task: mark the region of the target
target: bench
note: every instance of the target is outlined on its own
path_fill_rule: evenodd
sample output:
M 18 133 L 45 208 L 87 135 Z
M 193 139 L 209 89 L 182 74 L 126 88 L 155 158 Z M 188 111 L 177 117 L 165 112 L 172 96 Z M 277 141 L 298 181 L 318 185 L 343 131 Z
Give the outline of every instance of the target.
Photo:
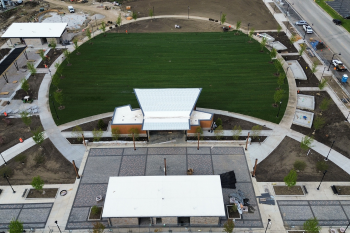
M 305 185 L 303 185 L 303 189 L 305 194 L 308 194 L 308 192 Z
M 334 184 L 333 186 L 332 184 L 331 188 L 333 192 L 333 193 L 338 195 L 338 192 Z
M 22 195 L 22 198 L 24 198 L 27 191 L 27 189 L 25 189 Z

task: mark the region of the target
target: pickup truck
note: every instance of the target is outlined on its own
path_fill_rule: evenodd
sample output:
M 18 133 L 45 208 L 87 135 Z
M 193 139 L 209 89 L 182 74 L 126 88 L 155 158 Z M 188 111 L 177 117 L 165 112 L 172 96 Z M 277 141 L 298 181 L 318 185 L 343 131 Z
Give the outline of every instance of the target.
M 74 6 L 68 6 L 68 9 L 70 13 L 74 13 L 75 11 L 73 7 Z
M 310 27 L 312 26 L 307 25 L 303 25 L 303 27 L 304 31 L 308 34 L 312 34 L 313 32 L 312 28 Z
M 339 71 L 346 71 L 347 69 L 340 60 L 332 60 L 332 63 L 336 70 Z

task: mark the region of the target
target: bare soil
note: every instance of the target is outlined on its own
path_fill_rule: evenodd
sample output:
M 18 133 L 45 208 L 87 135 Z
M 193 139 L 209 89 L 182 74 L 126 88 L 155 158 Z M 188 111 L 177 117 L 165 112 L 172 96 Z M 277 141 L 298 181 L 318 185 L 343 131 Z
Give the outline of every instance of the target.
M 233 137 L 231 136 L 224 136 L 219 139 L 218 139 L 214 136 L 214 132 L 213 131 L 213 136 L 204 136 L 200 137 L 200 140 L 233 140 Z M 259 136 L 261 137 L 252 138 L 251 142 L 262 142 L 268 137 L 264 136 Z M 198 140 L 198 138 L 193 136 L 194 137 L 190 136 L 192 137 L 187 137 L 187 140 Z M 245 140 L 248 138 L 244 136 L 241 136 L 237 139 L 240 140 Z
M 186 0 L 180 0 L 175 3 L 171 1 L 155 0 L 134 0 L 130 1 L 124 1 L 121 9 L 125 10 L 124 6 L 131 6 L 131 11 L 138 12 L 138 17 L 145 17 L 149 15 L 149 10 L 154 8 L 154 16 L 163 15 L 188 15 L 189 10 L 189 17 L 193 16 L 197 16 L 211 18 L 216 20 L 220 20 L 220 12 L 225 13 L 226 15 L 226 22 L 235 25 L 239 19 L 242 23 L 242 28 L 246 29 L 249 22 L 250 24 L 250 28 L 254 28 L 256 30 L 268 30 L 277 28 L 277 23 L 263 1 L 257 0 L 238 0 L 234 1 L 226 0 L 219 1 L 213 0 L 194 0 L 190 2 Z
M 55 198 L 57 194 L 58 190 L 58 188 L 43 188 L 42 192 L 34 189 L 30 189 L 30 191 L 27 196 L 27 198 Z M 43 193 L 44 191 L 45 193 L 45 194 Z
M 3 56 L 7 55 L 11 49 L 6 48 L 4 49 L 0 49 L 0 61 L 3 57 Z
M 290 24 L 289 21 L 283 21 L 283 23 L 286 27 L 291 33 L 292 34 L 298 34 L 298 33 L 293 26 L 293 25 Z
M 304 58 L 297 55 L 295 56 L 283 56 L 283 57 L 286 61 L 291 60 L 297 60 L 302 68 L 307 77 L 307 80 L 296 80 L 297 87 L 318 87 L 319 83 L 319 81 L 315 75 L 311 72 L 311 67 L 305 62 Z
M 321 143 L 331 147 L 333 141 L 335 141 L 333 148 L 336 151 L 340 153 L 350 159 L 350 124 L 345 121 L 345 117 L 330 97 L 327 92 L 323 91 L 318 92 L 300 92 L 300 94 L 310 95 L 315 96 L 315 101 L 314 120 L 318 115 L 324 118 L 326 122 L 323 128 L 316 131 L 314 135 L 314 139 Z M 306 135 L 311 135 L 314 130 L 312 127 L 311 129 L 293 124 L 291 128 L 296 131 Z M 324 98 L 329 98 L 331 101 L 329 107 L 326 111 L 321 111 L 320 106 L 321 103 Z
M 42 125 L 39 116 L 32 116 L 31 118 L 32 122 L 31 123 L 30 128 L 24 124 L 21 118 L 6 118 L 10 120 L 11 124 L 7 126 L 3 120 L 6 117 L 2 116 L 0 118 L 0 137 L 2 137 L 3 141 L 3 142 L 0 146 L 0 153 L 19 143 L 19 138 L 21 138 L 25 140 L 29 138 L 32 137 L 31 129 L 32 131 L 38 127 L 42 127 Z
M 304 195 L 303 191 L 301 186 L 295 186 L 291 187 L 285 186 L 273 186 L 274 190 L 276 195 Z
M 37 67 L 38 68 L 45 68 L 45 64 L 49 67 L 53 64 L 58 57 L 62 54 L 64 50 L 67 50 L 65 49 L 55 49 L 55 51 L 51 48 L 49 52 L 48 52 L 46 56 L 49 58 L 46 58 L 45 62 L 43 61 L 41 61 Z
M 84 131 L 92 131 L 99 128 L 98 125 L 98 121 L 100 120 L 97 120 L 93 121 L 79 125 L 82 129 Z M 108 126 L 108 124 L 111 119 L 111 117 L 106 117 L 108 118 L 102 118 L 103 121 L 105 125 L 105 127 L 101 128 L 103 131 L 106 131 Z M 66 129 L 61 132 L 64 132 L 71 131 L 75 128 L 73 127 Z
M 275 41 L 279 41 L 281 43 L 288 48 L 286 49 L 288 50 L 283 50 L 282 53 L 284 52 L 293 53 L 297 53 L 298 51 L 293 44 L 291 44 L 289 39 L 285 32 L 282 31 L 278 33 L 276 32 L 264 32 L 271 36 L 275 38 Z
M 32 99 L 37 100 L 38 98 L 38 93 L 40 86 L 41 83 L 45 75 L 45 73 L 38 73 L 33 76 L 32 74 L 28 79 L 29 87 L 28 93 L 23 90 L 24 89 L 19 89 L 16 93 L 13 99 L 17 100 L 21 100 L 24 96 L 30 96 Z
M 81 144 L 84 142 L 80 141 L 79 141 L 75 138 L 67 138 L 68 141 L 72 144 Z M 118 141 L 133 141 L 132 137 L 120 137 L 119 136 Z M 99 141 L 103 142 L 104 141 L 114 141 L 112 137 L 102 137 Z M 147 138 L 145 137 L 140 137 L 136 139 L 134 140 L 136 141 L 147 141 Z M 93 138 L 85 138 L 85 140 L 88 140 L 90 142 L 94 142 Z
M 93 214 L 91 211 L 89 217 L 90 220 L 99 219 L 101 218 L 102 207 L 98 207 L 99 211 L 97 212 L 99 213 Z
M 298 172 L 298 176 L 297 181 L 320 181 L 322 177 L 323 173 L 317 171 L 316 166 L 317 161 L 324 161 L 324 157 L 313 150 L 312 149 L 307 157 L 306 154 L 308 153 L 300 148 L 300 142 L 288 137 L 285 137 L 278 147 L 266 158 L 258 164 L 256 171 L 256 177 L 258 182 L 283 182 L 284 177 L 288 174 L 291 169 L 293 169 L 293 165 L 296 160 L 304 161 L 307 165 L 304 171 Z M 324 178 L 324 181 L 350 181 L 350 175 L 340 168 L 335 164 L 328 159 L 327 165 L 328 164 L 327 174 Z
M 251 130 L 253 126 L 254 126 L 258 125 L 251 122 L 236 118 L 218 114 L 214 114 L 214 121 L 216 121 L 219 117 L 222 121 L 222 125 L 224 130 L 231 130 L 235 127 L 233 126 L 239 126 L 243 129 L 241 130 Z M 271 129 L 264 126 L 263 125 L 262 130 L 269 130 Z
M 338 195 L 350 195 L 350 186 L 336 186 L 337 192 L 338 190 Z
M 278 7 L 276 6 L 274 2 L 269 2 L 270 6 L 273 8 L 275 13 L 282 13 Z
M 28 185 L 31 183 L 33 176 L 40 176 L 44 180 L 45 184 L 67 184 L 75 182 L 75 172 L 72 163 L 67 160 L 55 147 L 52 143 L 50 139 L 45 139 L 42 144 L 42 148 L 36 145 L 28 149 L 22 153 L 26 156 L 23 165 L 21 161 L 17 161 L 19 155 L 12 159 L 6 162 L 8 163 L 7 167 L 13 169 L 14 173 L 9 179 L 12 185 Z M 6 179 L 0 179 L 0 185 L 7 185 Z M 40 163 L 36 162 L 37 158 L 41 158 L 42 162 Z M 0 170 L 4 168 L 6 165 L 0 166 Z

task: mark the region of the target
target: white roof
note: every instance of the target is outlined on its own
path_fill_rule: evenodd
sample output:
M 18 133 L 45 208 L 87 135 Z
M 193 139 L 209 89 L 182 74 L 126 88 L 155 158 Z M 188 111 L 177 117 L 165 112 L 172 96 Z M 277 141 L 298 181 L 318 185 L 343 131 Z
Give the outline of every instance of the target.
M 212 118 L 213 114 L 200 111 L 194 110 L 191 115 L 190 122 L 191 125 L 199 125 L 200 120 L 210 120 Z
M 123 177 L 110 177 L 107 190 L 102 217 L 163 217 L 178 216 L 182 217 L 207 216 L 225 216 L 224 205 L 221 184 L 219 175 L 207 175 L 195 176 L 145 176 Z
M 28 38 L 60 38 L 65 29 L 67 25 L 67 23 L 13 23 L 6 31 L 2 36 L 4 38 L 21 38 L 19 37 Z
M 143 115 L 141 109 L 132 110 L 130 105 L 128 105 L 124 106 L 115 108 L 112 124 L 142 124 L 143 120 Z

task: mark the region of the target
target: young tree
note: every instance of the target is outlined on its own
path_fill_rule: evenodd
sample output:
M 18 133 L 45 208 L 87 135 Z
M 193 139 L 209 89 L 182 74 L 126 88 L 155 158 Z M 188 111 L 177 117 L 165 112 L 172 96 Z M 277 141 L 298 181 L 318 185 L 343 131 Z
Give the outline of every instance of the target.
M 295 186 L 297 179 L 297 172 L 294 169 L 290 170 L 290 171 L 287 176 L 284 177 L 284 181 L 285 183 L 288 187 L 288 189 L 291 187 Z
M 120 132 L 119 128 L 113 128 L 112 131 L 112 139 L 114 140 L 118 140 L 118 139 L 120 136 Z
M 139 136 L 139 129 L 137 128 L 132 128 L 129 130 L 130 138 L 131 136 L 133 140 L 134 150 L 136 150 L 135 141 Z
M 281 87 L 284 83 L 285 77 L 286 79 L 286 74 L 284 73 L 280 73 L 279 77 L 278 78 L 277 85 L 278 83 L 279 88 L 281 88 Z
M 72 131 L 72 136 L 76 138 L 78 141 L 82 141 L 83 139 L 83 134 L 84 132 L 80 126 L 75 126 Z
M 274 61 L 274 65 L 277 71 L 276 75 L 278 75 L 283 72 L 283 66 L 281 60 L 277 59 Z
M 91 44 L 91 40 L 90 42 L 92 35 L 91 37 L 91 32 L 89 28 L 87 28 L 86 31 L 86 35 L 88 39 L 89 43 L 90 44 Z
M 312 141 L 313 143 L 313 138 L 311 137 L 306 136 L 302 138 L 301 143 L 300 145 L 301 149 L 305 150 L 309 150 L 311 147 Z
M 331 99 L 329 98 L 324 98 L 321 103 L 320 105 L 320 109 L 323 111 L 326 111 L 328 109 L 331 102 Z
M 327 83 L 327 80 L 325 79 L 323 79 L 319 84 L 318 86 L 320 90 L 323 90 L 325 87 Z
M 44 63 L 46 59 L 45 55 L 45 51 L 42 49 L 39 50 L 39 55 L 41 58 Z
M 217 140 L 219 140 L 223 137 L 223 133 L 224 133 L 222 125 L 220 125 L 215 129 L 214 133 Z
M 317 65 L 319 65 L 317 63 L 313 63 L 312 66 L 311 71 L 312 73 L 316 73 L 317 69 Z
M 215 122 L 217 126 L 223 125 L 222 124 L 222 119 L 220 118 L 218 118 Z
M 21 89 L 23 89 L 27 94 L 28 96 L 29 84 L 27 80 L 28 79 L 23 78 L 21 81 Z
M 296 160 L 294 164 L 293 165 L 295 170 L 304 171 L 307 165 L 304 161 L 300 160 Z
M 270 52 L 270 55 L 271 59 L 270 63 L 273 63 L 273 59 L 276 58 L 277 54 L 277 50 L 274 48 L 272 48 Z
M 304 44 L 300 44 L 299 56 L 301 57 L 304 52 L 306 49 L 306 45 Z
M 224 24 L 226 21 L 226 15 L 224 12 L 221 16 L 221 24 Z
M 282 27 L 278 24 L 277 31 L 277 38 L 278 36 L 281 31 Z
M 19 221 L 15 219 L 12 219 L 12 221 L 10 221 L 10 223 L 8 227 L 9 229 L 9 233 L 23 233 L 23 226 L 22 222 Z
M 256 125 L 252 127 L 251 136 L 253 139 L 260 137 L 261 132 L 262 130 L 262 126 L 260 125 Z
M 203 130 L 200 126 L 196 128 L 196 131 L 198 142 L 197 150 L 199 150 L 199 145 L 200 135 L 204 134 L 203 133 Z
M 132 13 L 132 17 L 135 21 L 138 17 L 137 12 L 133 11 Z
M 318 218 L 312 218 L 308 219 L 305 223 L 304 221 L 303 227 L 304 229 L 307 233 L 319 233 L 319 232 L 321 229 L 320 225 L 319 227 L 319 223 L 317 219 Z
M 71 53 L 70 52 L 67 48 L 66 51 L 65 49 L 63 53 L 67 61 L 67 66 L 71 66 L 70 62 L 69 61 L 69 57 Z
M 103 133 L 102 129 L 95 129 L 92 131 L 93 137 L 93 141 L 98 142 L 96 141 L 100 141 L 101 137 L 102 137 Z
M 54 52 L 54 54 L 56 54 L 56 50 L 57 44 L 55 39 L 52 39 L 50 42 L 50 44 Z
M 55 101 L 59 104 L 61 109 L 62 109 L 63 102 L 64 100 L 63 93 L 61 92 L 54 92 L 54 97 Z
M 290 39 L 290 43 L 293 45 L 297 40 L 297 38 L 295 34 L 293 34 Z
M 241 126 L 237 125 L 239 126 L 235 125 L 232 131 L 233 135 L 233 140 L 238 140 L 240 135 L 242 131 L 242 130 Z
M 279 89 L 278 91 L 277 89 L 274 95 L 274 102 L 275 100 L 274 106 L 275 106 L 279 105 L 276 103 L 279 103 L 283 97 L 284 95 L 284 91 L 283 89 Z
M 230 233 L 232 233 L 234 229 L 235 226 L 234 223 L 232 219 L 229 219 L 224 223 L 223 232 Z
M 36 190 L 40 191 L 42 190 L 44 185 L 44 181 L 42 180 L 40 176 L 36 176 L 38 177 L 33 177 L 31 184 L 33 188 L 37 189 Z
M 103 233 L 103 232 L 105 228 L 105 227 L 102 223 L 98 222 L 95 222 L 93 225 L 93 233 Z
M 237 21 L 236 24 L 236 28 L 238 35 L 240 30 L 241 25 L 241 21 Z
M 35 68 L 33 63 L 27 62 L 27 67 L 30 72 L 33 77 L 37 72 L 36 68 Z
M 328 170 L 328 163 L 322 160 L 320 162 L 319 160 L 316 164 L 316 167 L 317 171 L 324 172 L 322 171 Z
M 104 34 L 104 38 L 106 35 L 105 31 L 106 29 L 106 25 L 104 21 L 102 21 L 101 26 L 101 28 Z
M 313 127 L 315 130 L 315 131 L 322 128 L 325 124 L 326 123 L 325 119 L 321 116 L 318 116 L 314 119 L 313 123 Z
M 32 137 L 35 143 L 41 147 L 41 145 L 44 141 L 44 132 L 41 127 L 38 127 L 36 130 L 32 131 L 32 135 L 33 135 Z
M 78 39 L 76 38 L 73 40 L 74 48 L 76 51 L 76 55 L 80 55 L 80 52 L 78 50 L 79 46 L 78 43 Z
M 267 39 L 264 37 L 263 37 L 260 43 L 261 50 L 259 51 L 261 52 L 265 51 L 264 50 L 265 45 L 266 47 Z
M 58 73 L 55 73 L 52 78 L 52 84 L 57 88 L 56 92 L 59 92 L 60 90 L 58 86 L 60 82 L 60 79 Z
M 120 27 L 122 23 L 122 18 L 120 13 L 117 19 L 116 23 L 118 26 L 119 27 Z
M 24 124 L 28 126 L 29 128 L 31 124 L 31 118 L 29 117 L 29 113 L 26 111 L 22 111 L 20 114 L 22 120 Z
M 152 7 L 150 10 L 149 8 L 149 15 L 152 19 L 154 15 Z
M 254 34 L 255 30 L 256 29 L 252 28 L 251 29 L 248 34 L 249 38 L 250 43 L 251 41 L 251 40 Z
M 56 73 L 54 73 L 58 75 L 61 76 L 60 63 L 58 62 L 57 61 L 54 65 L 54 66 L 56 69 Z

